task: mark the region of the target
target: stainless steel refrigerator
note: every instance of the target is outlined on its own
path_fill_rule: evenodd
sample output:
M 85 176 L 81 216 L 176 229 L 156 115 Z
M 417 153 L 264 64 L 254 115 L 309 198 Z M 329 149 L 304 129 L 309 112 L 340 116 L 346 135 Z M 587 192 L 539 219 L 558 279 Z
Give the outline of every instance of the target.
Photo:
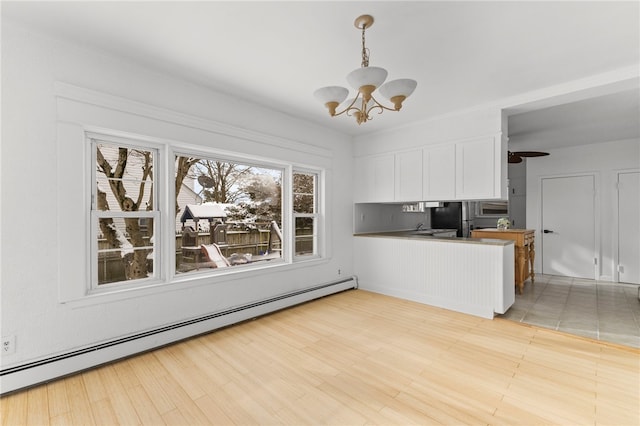
M 475 211 L 475 202 L 463 201 L 465 202 L 445 202 L 442 207 L 435 207 L 431 208 L 431 228 L 436 229 L 457 229 L 457 237 L 469 237 L 474 225 Z

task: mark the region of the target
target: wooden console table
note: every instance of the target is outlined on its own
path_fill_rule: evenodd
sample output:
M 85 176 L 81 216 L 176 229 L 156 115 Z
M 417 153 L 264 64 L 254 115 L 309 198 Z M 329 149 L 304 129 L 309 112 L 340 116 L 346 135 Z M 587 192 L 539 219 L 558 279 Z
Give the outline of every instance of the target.
M 514 241 L 515 247 L 515 284 L 517 285 L 519 293 L 522 294 L 524 283 L 529 277 L 533 283 L 535 276 L 533 266 L 535 255 L 535 231 L 524 229 L 513 229 L 501 230 L 494 228 L 480 229 L 472 230 L 471 235 L 472 238 L 483 238 L 509 240 Z

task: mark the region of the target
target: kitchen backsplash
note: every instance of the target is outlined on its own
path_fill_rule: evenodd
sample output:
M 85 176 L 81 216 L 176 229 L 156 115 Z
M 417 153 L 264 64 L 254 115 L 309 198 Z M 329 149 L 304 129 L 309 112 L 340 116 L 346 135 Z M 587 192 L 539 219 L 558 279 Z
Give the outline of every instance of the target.
M 415 212 L 407 213 L 402 211 L 403 204 L 358 203 L 354 205 L 354 233 L 394 231 L 399 230 L 414 229 L 419 223 L 423 224 L 424 228 L 430 228 L 430 211 L 427 207 L 424 212 Z

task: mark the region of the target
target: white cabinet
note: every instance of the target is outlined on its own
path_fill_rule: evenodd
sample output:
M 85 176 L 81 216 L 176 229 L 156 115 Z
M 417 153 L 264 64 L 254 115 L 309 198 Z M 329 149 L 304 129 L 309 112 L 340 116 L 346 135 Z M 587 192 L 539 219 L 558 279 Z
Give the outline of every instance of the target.
M 394 200 L 404 202 L 423 201 L 423 158 L 422 150 L 416 150 L 414 151 L 403 152 L 395 154 L 395 187 Z
M 499 137 L 486 137 L 467 141 L 456 143 L 456 198 L 465 200 L 480 199 L 492 199 L 506 197 L 507 193 L 503 194 L 502 188 L 506 186 L 506 151 L 503 155 L 502 143 Z
M 448 144 L 431 147 L 424 147 L 423 152 L 423 199 L 426 201 L 438 201 L 451 200 L 455 199 L 456 159 L 454 144 Z
M 507 197 L 506 180 L 506 143 L 497 135 L 475 139 L 428 146 L 419 149 L 371 156 L 360 157 L 355 160 L 354 198 L 355 202 L 403 202 L 490 199 L 502 199 Z
M 395 180 L 394 171 L 394 154 L 386 154 L 384 155 L 357 158 L 355 162 L 355 181 L 354 196 L 355 202 L 388 202 L 394 200 L 394 184 Z

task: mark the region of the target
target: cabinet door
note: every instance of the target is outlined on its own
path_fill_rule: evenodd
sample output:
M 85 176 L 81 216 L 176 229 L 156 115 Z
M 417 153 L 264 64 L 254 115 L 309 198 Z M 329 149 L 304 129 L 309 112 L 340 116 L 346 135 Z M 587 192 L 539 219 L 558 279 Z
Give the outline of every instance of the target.
M 423 165 L 422 150 L 403 152 L 395 155 L 395 200 L 405 202 L 422 201 Z
M 426 147 L 423 151 L 423 197 L 426 202 L 432 200 L 436 201 L 451 200 L 455 199 L 455 173 L 456 167 L 455 144 L 449 144 L 432 147 Z
M 496 183 L 496 178 L 500 176 L 500 163 L 495 160 L 499 158 L 500 152 L 496 153 L 496 145 L 493 137 L 492 137 L 456 143 L 456 198 L 461 199 L 489 199 L 501 196 L 495 193 Z
M 394 156 L 392 154 L 377 156 L 357 158 L 355 162 L 355 177 L 354 198 L 356 202 L 390 202 L 394 201 Z

